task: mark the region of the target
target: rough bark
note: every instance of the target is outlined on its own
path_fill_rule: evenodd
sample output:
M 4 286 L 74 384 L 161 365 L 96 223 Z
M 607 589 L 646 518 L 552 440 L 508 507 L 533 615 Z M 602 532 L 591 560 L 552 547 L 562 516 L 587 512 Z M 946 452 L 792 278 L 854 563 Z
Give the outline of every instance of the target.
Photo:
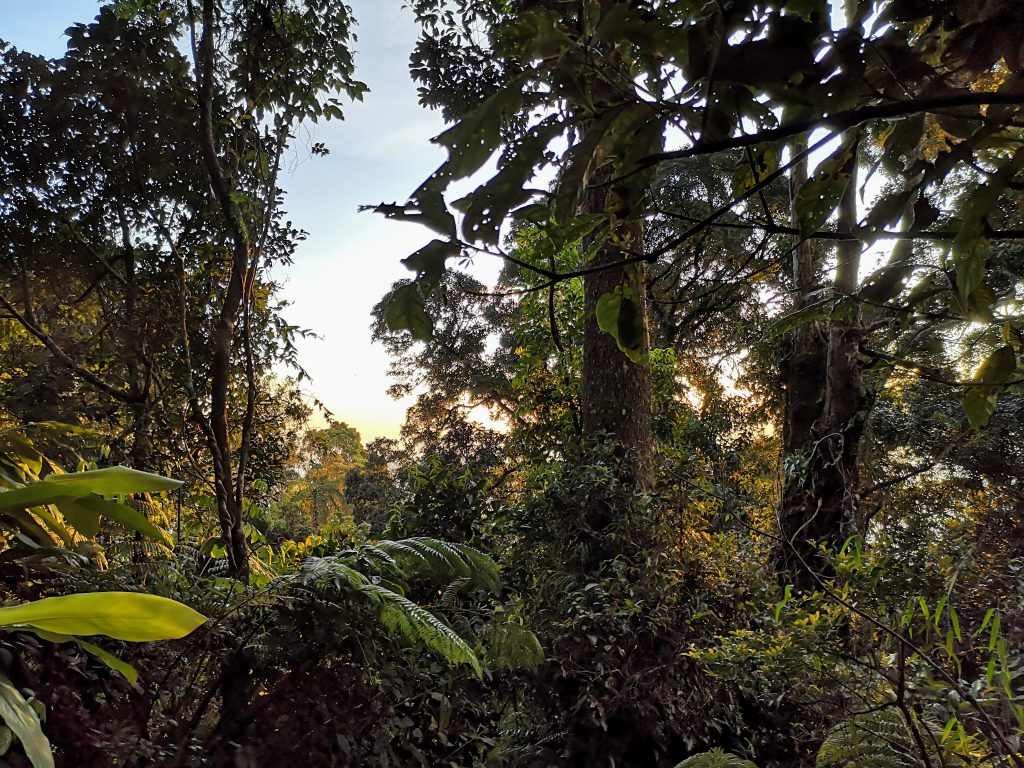
M 831 318 L 824 329 L 812 322 L 795 330 L 790 338 L 790 352 L 783 368 L 785 395 L 783 438 L 786 472 L 779 510 L 779 540 L 772 555 L 781 580 L 803 591 L 813 591 L 820 580 L 834 576 L 829 559 L 820 553 L 822 544 L 836 551 L 853 531 L 860 482 L 859 455 L 867 408 L 860 357 L 860 312 L 854 307 Z M 857 289 L 861 247 L 858 241 L 841 241 L 837 246 L 833 295 L 837 298 L 854 294 Z M 799 246 L 793 263 L 797 289 L 796 309 L 807 304 L 814 287 L 814 258 L 800 251 L 809 247 L 805 242 Z M 849 166 L 850 181 L 839 208 L 839 230 L 852 231 L 856 224 L 856 157 Z M 793 175 L 794 195 L 806 178 L 806 169 Z
M 646 264 L 640 263 L 626 267 L 614 266 L 590 273 L 584 279 L 585 317 L 583 348 L 583 374 L 580 412 L 583 441 L 609 439 L 613 443 L 620 481 L 624 487 L 643 489 L 650 485 L 652 472 L 653 438 L 651 423 L 651 379 L 649 367 L 634 362 L 620 350 L 615 339 L 598 326 L 595 311 L 600 298 L 622 284 L 628 284 L 637 298 L 643 319 L 642 350 L 645 354 L 649 346 L 646 304 Z M 616 555 L 605 533 L 621 513 L 618 500 L 594 492 L 588 499 L 585 514 L 586 569 L 593 570 L 603 561 Z M 614 265 L 623 260 L 629 252 L 642 248 L 642 224 L 627 218 L 614 239 L 619 245 L 610 242 L 599 249 L 589 265 L 596 266 Z M 599 170 L 584 201 L 584 213 L 604 213 L 614 188 L 605 185 L 609 175 Z

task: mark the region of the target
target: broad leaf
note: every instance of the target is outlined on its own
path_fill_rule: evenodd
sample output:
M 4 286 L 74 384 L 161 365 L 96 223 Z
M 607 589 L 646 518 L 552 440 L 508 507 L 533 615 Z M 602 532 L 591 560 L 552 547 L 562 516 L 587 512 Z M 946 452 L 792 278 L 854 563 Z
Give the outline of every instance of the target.
M 85 472 L 48 475 L 44 480 L 19 488 L 0 493 L 0 509 L 26 508 L 55 503 L 62 500 L 87 497 L 91 495 L 107 497 L 173 490 L 183 485 L 181 481 L 123 467 L 113 467 Z
M 385 313 L 385 321 L 395 331 L 408 330 L 416 340 L 429 340 L 433 334 L 433 322 L 425 310 L 424 299 L 418 282 L 410 282 L 395 290 L 388 301 Z
M 47 598 L 16 606 L 0 608 L 0 626 L 28 626 L 46 631 L 68 635 L 104 635 L 125 641 L 140 642 L 181 638 L 187 635 L 208 619 L 182 603 L 155 595 L 123 592 L 94 592 Z
M 645 331 L 642 310 L 631 287 L 624 283 L 611 292 L 604 295 L 598 300 L 595 311 L 596 319 L 600 329 L 612 335 L 621 351 L 635 363 L 642 365 L 647 364 L 647 355 Z

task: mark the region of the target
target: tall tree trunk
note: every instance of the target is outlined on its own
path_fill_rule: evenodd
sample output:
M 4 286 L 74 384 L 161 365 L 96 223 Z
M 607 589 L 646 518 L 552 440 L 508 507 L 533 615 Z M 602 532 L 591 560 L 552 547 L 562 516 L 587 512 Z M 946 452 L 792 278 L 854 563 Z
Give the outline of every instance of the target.
M 774 547 L 773 558 L 781 580 L 794 585 L 800 591 L 814 591 L 819 580 L 834 575 L 828 559 L 822 555 L 819 544 L 836 550 L 853 531 L 859 488 L 859 455 L 867 408 L 859 356 L 861 320 L 856 303 L 829 320 L 825 331 L 815 322 L 803 325 L 791 334 L 791 351 L 783 367 L 786 392 L 783 432 L 786 473 L 779 511 L 779 543 Z M 837 246 L 833 294 L 838 300 L 857 291 L 861 248 L 858 241 L 841 241 Z M 813 287 L 814 262 L 807 243 L 799 245 L 793 264 L 798 291 L 796 309 L 809 303 L 808 296 Z M 856 198 L 857 178 L 856 150 L 849 165 L 850 181 L 839 207 L 839 231 L 853 231 L 857 222 Z M 806 179 L 806 167 L 793 175 L 794 194 Z
M 206 434 L 214 461 L 214 477 L 220 527 L 233 576 L 247 582 L 249 573 L 247 544 L 242 519 L 242 500 L 236 492 L 233 456 L 229 428 L 228 401 L 234 335 L 247 294 L 247 281 L 252 248 L 251 237 L 232 194 L 232 180 L 218 154 L 214 130 L 215 0 L 202 0 L 202 34 L 196 62 L 196 78 L 200 120 L 198 142 L 212 190 L 223 215 L 231 247 L 231 268 L 219 315 L 214 329 L 210 383 L 210 412 Z
M 613 442 L 621 482 L 628 487 L 645 488 L 650 485 L 652 473 L 653 439 L 651 424 L 651 378 L 649 366 L 634 362 L 620 350 L 615 339 L 599 327 L 596 316 L 597 301 L 621 285 L 628 285 L 638 306 L 643 326 L 641 350 L 645 355 L 649 347 L 646 301 L 646 263 L 642 262 L 625 266 L 609 266 L 586 275 L 584 279 L 585 322 L 583 344 L 583 371 L 581 405 L 581 426 L 584 440 L 609 439 Z M 585 521 L 589 534 L 589 568 L 616 554 L 608 549 L 603 533 L 618 517 L 615 500 L 594 493 L 588 501 Z M 642 222 L 626 218 L 615 237 L 598 250 L 589 267 L 603 267 L 617 264 L 643 248 Z M 605 169 L 597 172 L 584 201 L 584 213 L 604 214 L 610 197 L 615 194 L 614 186 L 606 185 L 611 173 Z

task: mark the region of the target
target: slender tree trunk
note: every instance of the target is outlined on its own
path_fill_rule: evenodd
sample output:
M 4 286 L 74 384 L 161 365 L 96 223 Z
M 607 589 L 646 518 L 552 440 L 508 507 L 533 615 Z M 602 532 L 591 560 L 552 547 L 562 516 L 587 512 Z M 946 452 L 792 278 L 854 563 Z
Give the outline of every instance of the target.
M 202 31 L 196 64 L 196 77 L 200 122 L 197 139 L 213 192 L 223 214 L 231 248 L 231 268 L 220 312 L 213 333 L 209 427 L 207 435 L 214 461 L 214 476 L 220 526 L 233 576 L 247 582 L 249 573 L 247 544 L 242 520 L 241 475 L 237 494 L 230 434 L 228 408 L 233 341 L 244 301 L 248 301 L 247 284 L 252 247 L 251 237 L 232 195 L 232 180 L 218 156 L 214 130 L 215 0 L 202 0 Z

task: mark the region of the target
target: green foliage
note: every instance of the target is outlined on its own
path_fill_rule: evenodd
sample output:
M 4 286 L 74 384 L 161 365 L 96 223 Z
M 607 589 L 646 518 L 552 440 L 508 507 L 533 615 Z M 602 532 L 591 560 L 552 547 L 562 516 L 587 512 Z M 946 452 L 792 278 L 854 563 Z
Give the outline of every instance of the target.
M 38 715 L 17 689 L 4 674 L 0 673 L 0 717 L 14 735 L 18 738 L 34 768 L 53 768 L 54 761 L 50 745 L 43 732 Z
M 416 641 L 434 651 L 451 664 L 466 664 L 482 675 L 482 666 L 470 644 L 437 616 L 406 597 L 410 582 L 455 583 L 497 593 L 500 589 L 497 566 L 489 557 L 464 544 L 453 544 L 423 536 L 395 541 L 387 540 L 328 557 L 311 557 L 305 560 L 295 573 L 283 578 L 282 584 L 350 593 L 372 606 L 385 626 L 397 636 Z M 496 657 L 511 661 L 513 652 L 505 653 L 499 650 Z M 529 638 L 521 638 L 515 649 L 529 646 Z M 531 655 L 527 651 L 523 655 L 528 661 Z
M 205 617 L 183 604 L 155 595 L 121 592 L 96 592 L 46 598 L 17 606 L 0 607 L 0 627 L 16 627 L 25 626 L 60 635 L 103 635 L 117 639 L 135 642 L 175 639 L 183 637 L 207 621 Z
M 919 756 L 914 754 L 915 746 L 904 715 L 897 709 L 893 707 L 862 715 L 857 715 L 839 726 L 827 736 L 818 753 L 815 765 L 819 768 L 908 768 L 920 765 Z
M 678 764 L 675 768 L 757 768 L 752 762 L 724 752 L 719 747 L 714 750 L 690 757 Z

